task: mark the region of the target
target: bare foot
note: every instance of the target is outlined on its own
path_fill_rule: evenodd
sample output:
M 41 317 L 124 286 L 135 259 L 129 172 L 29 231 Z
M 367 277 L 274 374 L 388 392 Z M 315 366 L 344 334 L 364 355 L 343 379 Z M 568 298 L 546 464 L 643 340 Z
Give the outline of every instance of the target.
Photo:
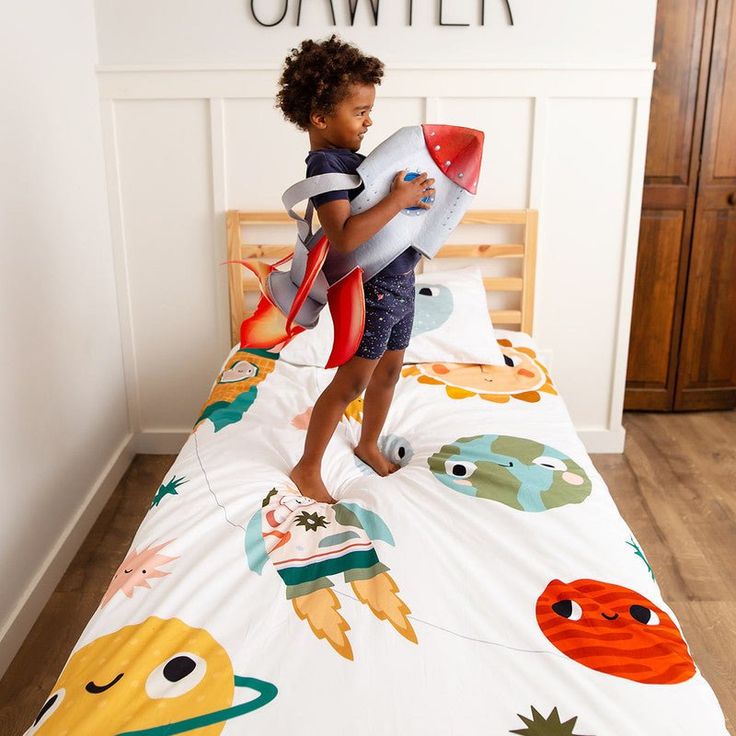
M 400 468 L 398 464 L 392 462 L 385 457 L 379 449 L 376 444 L 368 445 L 362 445 L 360 442 L 354 449 L 355 455 L 368 465 L 379 475 L 384 477 Z
M 313 466 L 304 465 L 298 463 L 292 470 L 289 475 L 291 479 L 296 485 L 301 494 L 316 501 L 324 503 L 334 504 L 336 500 L 330 496 L 322 480 L 320 470 Z

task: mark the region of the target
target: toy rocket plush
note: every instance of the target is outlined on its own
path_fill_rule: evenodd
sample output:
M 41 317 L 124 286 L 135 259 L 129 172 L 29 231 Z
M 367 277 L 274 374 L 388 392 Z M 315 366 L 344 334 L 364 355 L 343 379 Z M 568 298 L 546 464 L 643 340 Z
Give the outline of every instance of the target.
M 410 246 L 431 260 L 460 221 L 476 193 L 481 163 L 484 136 L 481 131 L 451 125 L 422 125 L 401 128 L 377 147 L 359 166 L 356 175 L 329 173 L 307 178 L 293 185 L 283 194 L 282 201 L 290 216 L 297 223 L 298 237 L 294 254 L 273 265 L 257 262 L 239 261 L 259 278 L 262 296 L 256 309 L 241 325 L 241 347 L 281 349 L 298 333 L 315 326 L 323 305 L 329 304 L 334 326 L 333 348 L 326 367 L 341 365 L 355 354 L 363 334 L 365 311 L 363 284 Z M 430 209 L 415 207 L 404 209 L 371 238 L 350 253 L 340 253 L 330 247 L 322 229 L 312 232 L 313 207 L 310 200 L 303 219 L 292 209 L 297 203 L 324 192 L 357 188 L 362 182 L 364 189 L 351 203 L 351 214 L 357 214 L 372 207 L 387 195 L 397 171 L 409 170 L 407 180 L 425 170 L 435 181 L 434 203 Z M 289 271 L 280 271 L 278 266 L 291 260 Z

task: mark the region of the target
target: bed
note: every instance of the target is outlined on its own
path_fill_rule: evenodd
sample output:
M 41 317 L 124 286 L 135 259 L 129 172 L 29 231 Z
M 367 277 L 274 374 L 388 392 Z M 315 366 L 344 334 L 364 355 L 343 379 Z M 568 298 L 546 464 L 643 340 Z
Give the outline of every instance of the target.
M 675 615 L 664 600 L 646 557 L 588 456 L 531 336 L 537 215 L 536 211 L 469 212 L 463 222 L 515 234 L 501 242 L 447 245 L 438 256 L 504 264 L 498 276 L 463 274 L 455 287 L 431 270 L 417 277 L 419 291 L 434 303 L 421 320 L 426 360 L 406 360 L 382 437 L 382 450 L 402 468 L 381 478 L 354 456 L 363 411 L 360 398 L 348 406 L 324 457 L 323 477 L 337 504 L 318 504 L 297 493 L 287 475 L 301 453 L 310 408 L 333 375 L 318 365 L 317 335 L 300 335 L 308 349 L 294 353 L 231 349 L 186 443 L 160 484 L 127 554 L 27 735 L 288 734 L 422 735 L 525 734 L 532 736 L 727 736 L 723 712 L 691 657 Z M 259 226 L 286 222 L 280 215 L 234 211 L 227 214 L 229 258 L 283 259 L 289 246 L 249 242 Z M 478 311 L 451 322 L 474 277 L 485 290 L 505 299 L 485 323 Z M 234 266 L 229 272 L 233 343 L 255 286 Z M 489 337 L 502 360 L 492 365 L 453 360 L 453 340 L 472 346 Z M 429 339 L 444 331 L 446 341 Z

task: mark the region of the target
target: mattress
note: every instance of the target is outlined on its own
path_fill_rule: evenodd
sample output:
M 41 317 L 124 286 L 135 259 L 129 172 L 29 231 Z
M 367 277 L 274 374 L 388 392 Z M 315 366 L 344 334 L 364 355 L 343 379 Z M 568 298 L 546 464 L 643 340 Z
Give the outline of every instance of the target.
M 326 451 L 322 475 L 337 504 L 316 503 L 297 493 L 287 474 L 301 455 L 311 407 L 335 371 L 290 363 L 265 350 L 231 350 L 190 436 L 155 493 L 127 554 L 28 734 L 135 734 L 362 735 L 548 734 L 612 736 L 726 736 L 724 717 L 715 696 L 692 659 L 677 618 L 663 598 L 649 561 L 589 458 L 531 338 L 524 333 L 496 331 L 506 365 L 405 364 L 379 444 L 401 469 L 381 478 L 352 453 L 361 429 L 362 399 L 349 404 Z

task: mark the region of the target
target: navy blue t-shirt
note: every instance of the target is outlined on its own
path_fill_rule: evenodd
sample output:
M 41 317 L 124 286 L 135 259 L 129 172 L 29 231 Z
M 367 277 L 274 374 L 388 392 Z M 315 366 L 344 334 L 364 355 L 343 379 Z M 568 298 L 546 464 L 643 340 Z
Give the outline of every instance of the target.
M 339 149 L 324 149 L 310 152 L 305 160 L 307 166 L 306 177 L 327 173 L 337 173 L 355 174 L 358 167 L 365 158 L 363 155 L 345 148 Z M 383 276 L 403 274 L 413 269 L 421 258 L 421 254 L 410 246 L 400 254 L 377 274 Z M 327 202 L 342 199 L 353 201 L 364 189 L 363 183 L 352 190 L 337 190 L 314 196 L 310 199 L 316 208 Z

